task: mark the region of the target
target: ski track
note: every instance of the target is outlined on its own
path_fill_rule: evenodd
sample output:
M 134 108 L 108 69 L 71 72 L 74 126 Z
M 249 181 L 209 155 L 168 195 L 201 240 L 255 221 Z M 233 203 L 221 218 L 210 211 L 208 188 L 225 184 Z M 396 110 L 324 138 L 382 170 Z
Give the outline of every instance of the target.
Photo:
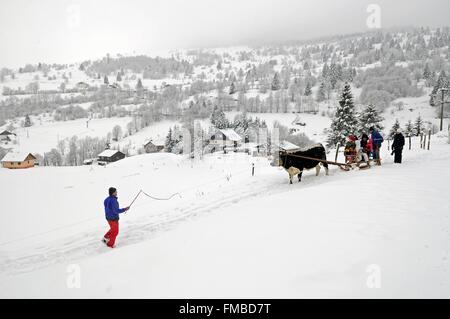
M 250 198 L 298 190 L 299 187 L 304 188 L 317 186 L 329 178 L 336 179 L 349 178 L 359 170 L 343 172 L 337 168 L 329 170 L 329 176 L 325 176 L 323 168 L 318 178 L 312 170 L 304 176 L 301 183 L 294 181 L 294 185 L 289 185 L 287 175 L 283 176 L 284 172 L 256 175 L 245 180 L 245 184 L 238 188 L 233 185 L 220 186 L 222 196 L 212 195 L 216 192 L 207 192 L 201 187 L 193 187 L 191 191 L 198 197 L 203 198 L 203 200 L 190 199 L 186 202 L 181 202 L 177 208 L 165 210 L 155 215 L 147 216 L 124 223 L 120 231 L 118 248 L 139 243 L 145 240 L 150 240 L 162 232 L 169 231 L 182 222 L 188 221 L 215 210 L 215 209 L 229 206 Z M 38 245 L 34 247 L 28 247 L 15 252 L 16 256 L 6 256 L 0 263 L 0 275 L 5 276 L 12 276 L 30 272 L 53 265 L 71 262 L 111 251 L 101 241 L 101 232 L 96 228 L 92 228 L 78 235 L 64 238 L 63 240 L 53 241 L 56 245 Z M 428 157 L 426 153 L 410 160 L 411 164 L 420 160 L 424 160 Z M 393 165 L 390 160 L 383 165 L 388 168 Z M 378 170 L 377 166 L 368 171 Z M 214 196 L 213 200 L 204 198 Z M 180 208 L 183 204 L 186 208 Z M 380 232 L 380 236 L 386 235 Z M 242 188 L 246 189 L 243 193 Z M 30 250 L 34 251 L 30 254 Z
M 318 178 L 313 174 L 304 177 L 304 181 L 289 186 L 287 175 L 283 179 L 283 174 L 275 174 L 275 181 L 273 175 L 263 175 L 259 178 L 255 177 L 245 184 L 246 191 L 242 192 L 241 188 L 230 186 L 222 196 L 215 196 L 214 200 L 204 200 L 192 202 L 185 208 L 177 208 L 164 211 L 156 215 L 140 218 L 129 222 L 125 222 L 120 231 L 118 248 L 142 242 L 153 238 L 163 231 L 168 231 L 183 221 L 188 221 L 219 208 L 227 207 L 247 199 L 258 196 L 292 191 L 300 187 L 309 187 L 314 186 L 326 177 L 323 170 Z M 54 241 L 55 245 L 42 245 L 21 249 L 22 253 L 16 252 L 17 256 L 4 258 L 0 263 L 0 274 L 9 276 L 23 274 L 57 264 L 71 262 L 110 251 L 101 241 L 101 235 L 99 229 L 91 229 L 76 236 L 67 237 L 62 241 Z M 200 188 L 193 190 L 203 198 L 211 196 Z M 334 175 L 334 171 L 330 169 L 330 176 Z M 28 253 L 32 248 L 33 254 Z M 278 181 L 278 185 L 273 183 Z M 224 191 L 223 186 L 220 191 Z

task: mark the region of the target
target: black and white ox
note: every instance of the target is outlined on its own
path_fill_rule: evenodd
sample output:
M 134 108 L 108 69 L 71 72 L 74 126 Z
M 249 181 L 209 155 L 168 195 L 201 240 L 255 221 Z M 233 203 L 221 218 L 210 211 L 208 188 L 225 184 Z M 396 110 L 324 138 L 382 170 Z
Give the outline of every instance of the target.
M 302 175 L 304 170 L 316 169 L 316 176 L 320 174 L 321 166 L 325 167 L 326 175 L 328 175 L 328 164 L 325 162 L 321 162 L 314 159 L 327 160 L 325 148 L 322 144 L 317 144 L 301 150 L 293 152 L 280 151 L 278 159 L 276 159 L 272 162 L 272 166 L 279 166 L 284 168 L 288 172 L 289 176 L 290 184 L 293 184 L 293 179 L 297 174 L 299 182 L 301 182 Z

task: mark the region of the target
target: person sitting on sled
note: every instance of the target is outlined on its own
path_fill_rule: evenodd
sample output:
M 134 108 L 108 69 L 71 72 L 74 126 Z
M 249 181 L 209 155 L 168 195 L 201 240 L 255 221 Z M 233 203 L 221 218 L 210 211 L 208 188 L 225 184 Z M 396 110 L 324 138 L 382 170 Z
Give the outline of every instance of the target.
M 117 192 L 116 188 L 112 187 L 109 190 L 109 196 L 104 200 L 105 216 L 108 223 L 111 229 L 104 235 L 103 242 L 107 244 L 107 247 L 114 248 L 116 238 L 118 234 L 119 230 L 119 214 L 123 213 L 129 210 L 129 207 L 124 208 L 120 209 L 117 196 Z
M 365 162 L 369 165 L 370 165 L 369 161 L 371 148 L 371 143 L 369 139 L 369 136 L 365 133 L 364 132 L 361 136 L 360 145 L 360 157 L 359 155 L 360 160 Z
M 347 137 L 347 142 L 345 146 L 344 153 L 347 165 L 348 164 L 352 164 L 356 162 L 357 162 L 357 158 L 359 150 L 358 144 L 357 142 L 357 138 L 355 135 L 351 135 Z

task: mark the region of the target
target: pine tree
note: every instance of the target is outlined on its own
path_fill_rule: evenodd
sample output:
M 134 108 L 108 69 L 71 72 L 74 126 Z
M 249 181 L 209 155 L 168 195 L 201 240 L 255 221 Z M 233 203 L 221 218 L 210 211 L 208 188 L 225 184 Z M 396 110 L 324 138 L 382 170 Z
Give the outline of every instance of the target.
M 355 114 L 353 97 L 350 85 L 346 83 L 343 90 L 340 101 L 333 119 L 331 125 L 327 141 L 329 146 L 333 146 L 339 143 L 342 145 L 344 145 L 347 136 L 351 134 L 355 134 L 357 130 L 357 125 L 358 123 Z
M 172 138 L 172 128 L 169 128 L 169 131 L 167 136 L 166 137 L 165 144 L 165 148 L 166 152 L 167 152 L 171 153 L 174 145 L 174 142 Z
M 104 79 L 104 84 L 108 85 L 109 84 L 109 80 L 107 76 L 105 74 Z
M 392 139 L 393 139 L 395 135 L 400 128 L 401 127 L 398 119 L 397 118 L 391 129 L 389 134 L 389 138 Z
M 416 136 L 420 136 L 424 129 L 424 123 L 420 115 L 419 115 L 414 124 L 414 133 Z
M 273 91 L 277 91 L 281 89 L 281 85 L 279 77 L 279 73 L 277 72 L 276 72 L 273 79 L 271 86 L 271 88 Z
M 319 87 L 319 91 L 318 89 L 316 98 L 317 102 L 321 102 L 325 100 L 326 100 L 326 89 L 325 84 L 326 83 L 322 82 Z
M 423 78 L 428 81 L 429 80 L 431 79 L 431 74 L 432 76 L 429 66 L 428 62 L 425 66 L 425 68 L 423 74 Z
M 24 126 L 27 127 L 31 127 L 32 125 L 31 119 L 30 119 L 29 115 L 26 115 L 25 117 Z
M 312 93 L 311 83 L 310 85 L 309 81 L 306 85 L 304 95 L 306 96 L 310 96 Z
M 220 129 L 224 129 L 229 127 L 229 123 L 222 109 L 220 109 L 216 106 L 215 106 L 212 113 L 211 118 L 211 124 L 215 126 L 216 128 Z
M 236 89 L 235 84 L 233 81 L 230 86 L 229 94 L 232 95 L 236 93 Z
M 370 128 L 373 127 L 375 128 L 379 131 L 383 130 L 384 128 L 381 123 L 384 119 L 383 118 L 380 114 L 376 107 L 370 104 L 371 105 L 367 105 L 365 109 L 359 114 L 358 121 L 358 129 L 359 133 L 368 133 Z
M 325 63 L 322 69 L 322 75 L 323 79 L 327 79 L 328 78 L 330 74 L 330 70 L 328 65 L 329 64 Z
M 116 80 L 117 82 L 121 82 L 122 81 L 122 77 L 120 72 L 118 72 L 117 75 Z
M 414 134 L 414 128 L 411 120 L 409 120 L 406 125 L 405 128 L 405 133 L 407 137 L 409 136 L 413 136 Z
M 439 76 L 437 81 L 433 88 L 431 95 L 430 104 L 432 106 L 436 106 L 436 103 L 435 98 L 439 92 L 440 89 L 449 87 L 449 80 L 446 75 L 445 71 L 442 71 Z
M 141 90 L 143 89 L 143 85 L 141 79 L 138 79 L 136 86 L 136 90 Z

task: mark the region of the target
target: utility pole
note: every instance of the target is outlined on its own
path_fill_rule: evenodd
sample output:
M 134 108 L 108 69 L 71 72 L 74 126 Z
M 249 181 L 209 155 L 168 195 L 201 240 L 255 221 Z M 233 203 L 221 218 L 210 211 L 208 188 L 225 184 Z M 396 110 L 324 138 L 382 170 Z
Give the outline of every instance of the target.
M 445 95 L 448 90 L 449 89 L 443 88 L 441 88 L 442 97 L 441 104 L 440 124 L 440 131 L 443 131 L 443 125 L 444 111 L 445 99 Z

